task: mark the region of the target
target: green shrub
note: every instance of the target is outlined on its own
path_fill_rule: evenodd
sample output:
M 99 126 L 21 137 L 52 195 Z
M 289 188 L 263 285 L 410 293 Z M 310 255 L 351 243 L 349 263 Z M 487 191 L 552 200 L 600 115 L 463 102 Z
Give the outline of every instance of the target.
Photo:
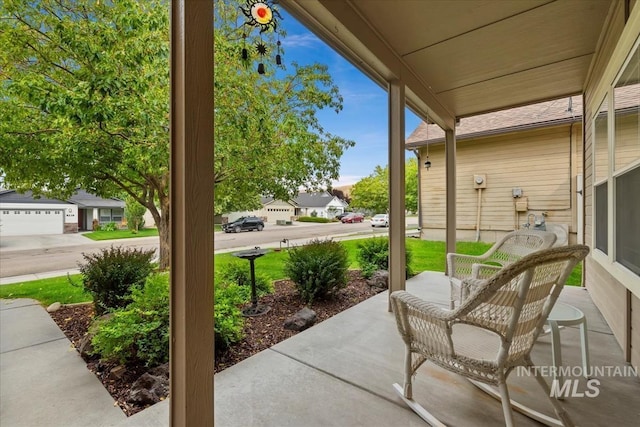
M 169 279 L 168 274 L 154 274 L 149 277 L 141 289 L 134 288 L 131 295 L 131 302 L 127 307 L 114 310 L 111 317 L 103 320 L 97 320 L 92 326 L 95 335 L 92 341 L 95 353 L 107 360 L 116 360 L 122 364 L 140 361 L 147 366 L 154 366 L 167 362 L 169 358 Z
M 150 262 L 156 250 L 148 250 L 125 248 L 112 246 L 111 248 L 103 249 L 98 253 L 88 254 L 82 253 L 86 263 L 79 265 L 84 289 L 92 295 L 97 315 L 112 309 L 125 307 L 131 300 L 131 293 L 133 289 L 142 287 L 153 268 Z
M 130 231 L 137 233 L 140 229 L 144 228 L 145 221 L 144 219 L 144 215 L 146 211 L 146 207 L 145 207 L 138 202 L 132 197 L 128 196 L 125 201 L 126 202 L 125 209 L 125 214 L 127 221 L 127 226 Z
M 102 225 L 101 228 L 102 231 L 114 231 L 118 230 L 118 227 L 116 223 L 114 222 L 109 222 L 109 223 Z
M 389 242 L 387 237 L 376 237 L 364 240 L 357 245 L 357 259 L 362 271 L 363 277 L 370 278 L 373 273 L 378 270 L 388 270 L 389 266 Z M 411 274 L 410 264 L 411 254 L 409 248 L 406 248 L 405 254 L 406 268 L 406 275 L 408 278 Z
M 339 243 L 331 240 L 322 240 L 314 239 L 306 245 L 298 248 L 294 248 L 289 251 L 289 257 L 285 262 L 285 272 L 295 284 L 298 292 L 306 303 L 311 303 L 314 299 L 329 296 L 345 286 L 347 282 L 348 256 L 347 250 Z
M 331 219 L 318 217 L 310 216 L 308 216 L 298 217 L 297 221 L 302 222 L 326 223 L 332 222 L 331 221 Z
M 215 286 L 214 325 L 216 351 L 224 350 L 234 343 L 240 341 L 243 337 L 244 318 L 239 307 L 245 301 L 245 297 L 240 286 L 234 283 L 224 283 Z
M 251 282 L 250 267 L 249 263 L 237 261 L 238 262 L 231 262 L 220 269 L 217 279 L 224 284 L 237 284 L 240 288 L 244 301 L 249 301 L 251 297 Z M 256 292 L 259 297 L 272 293 L 274 290 L 271 280 L 264 275 L 256 274 Z

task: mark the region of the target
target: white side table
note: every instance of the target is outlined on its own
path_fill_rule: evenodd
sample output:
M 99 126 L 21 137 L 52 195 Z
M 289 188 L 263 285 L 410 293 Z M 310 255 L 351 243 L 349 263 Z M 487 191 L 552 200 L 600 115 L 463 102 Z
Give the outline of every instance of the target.
M 562 360 L 559 327 L 579 325 L 580 327 L 582 361 L 583 375 L 588 379 L 589 367 L 587 325 L 586 318 L 583 312 L 577 308 L 568 304 L 558 302 L 557 301 L 547 319 L 547 323 L 551 329 L 544 334 L 551 333 L 552 339 L 552 348 L 554 371 L 554 379 L 558 381 L 561 385 L 563 382 L 562 373 L 558 371 L 562 364 Z

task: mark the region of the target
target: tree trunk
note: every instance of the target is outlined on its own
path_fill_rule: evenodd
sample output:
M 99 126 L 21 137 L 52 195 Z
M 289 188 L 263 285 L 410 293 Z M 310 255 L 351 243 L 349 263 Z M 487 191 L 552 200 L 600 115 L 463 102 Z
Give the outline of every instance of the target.
M 170 234 L 170 224 L 169 199 L 160 198 L 160 212 L 158 209 L 152 202 L 148 208 L 153 217 L 157 227 L 159 235 L 159 268 L 162 270 L 168 270 L 170 266 L 171 245 Z
M 160 200 L 160 216 L 159 221 L 157 220 L 159 236 L 159 268 L 162 270 L 168 270 L 170 266 L 171 247 L 170 230 L 170 223 L 169 200 Z

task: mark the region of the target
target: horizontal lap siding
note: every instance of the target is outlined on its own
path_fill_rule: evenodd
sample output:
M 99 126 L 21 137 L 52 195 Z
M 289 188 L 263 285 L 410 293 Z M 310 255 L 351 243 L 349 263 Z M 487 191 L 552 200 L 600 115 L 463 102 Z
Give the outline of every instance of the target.
M 474 189 L 473 178 L 475 174 L 486 175 L 487 188 L 482 190 L 481 228 L 485 230 L 512 231 L 515 224 L 512 188 L 519 187 L 528 199 L 529 210 L 539 215 L 544 211 L 550 213 L 546 221 L 562 224 L 569 224 L 575 230 L 575 221 L 572 215 L 572 190 L 575 178 L 575 171 L 582 169 L 582 161 L 574 153 L 572 159 L 569 124 L 549 129 L 528 131 L 470 141 L 457 141 L 457 229 L 475 229 L 477 210 L 478 190 Z M 430 147 L 429 158 L 432 164 L 431 170 L 422 169 L 422 198 L 423 228 L 445 228 L 445 170 L 444 145 Z M 575 144 L 581 142 L 580 122 L 574 124 L 572 138 Z M 520 213 L 519 223 L 526 221 L 526 213 Z M 423 149 L 421 156 L 425 158 L 427 149 Z

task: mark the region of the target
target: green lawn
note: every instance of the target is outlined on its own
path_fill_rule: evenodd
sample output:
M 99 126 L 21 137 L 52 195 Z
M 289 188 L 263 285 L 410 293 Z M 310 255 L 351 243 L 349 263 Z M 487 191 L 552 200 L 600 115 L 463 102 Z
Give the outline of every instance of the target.
M 0 286 L 0 298 L 33 298 L 45 305 L 58 301 L 65 304 L 91 301 L 91 296 L 82 291 L 80 275 L 74 275 L 70 278 L 79 286 L 72 286 L 66 277 L 53 278 Z M 405 243 L 412 253 L 411 268 L 415 274 L 425 271 L 434 271 L 443 272 L 445 267 L 445 243 L 437 241 L 427 241 L 409 238 Z M 271 251 L 256 260 L 255 264 L 257 273 L 265 276 L 272 280 L 285 279 L 284 264 L 287 257 L 287 251 Z M 478 255 L 484 253 L 491 245 L 486 243 L 458 242 L 457 247 L 458 253 Z M 249 264 L 247 260 L 239 260 L 230 253 L 214 255 L 214 263 L 215 271 L 219 271 L 226 265 L 232 262 Z M 358 243 L 364 239 L 342 241 L 342 244 L 348 249 L 350 268 L 355 269 L 359 268 L 356 258 Z M 568 280 L 567 285 L 581 285 L 581 263 L 574 270 Z
M 82 234 L 86 237 L 96 241 L 118 239 L 122 239 L 143 237 L 158 236 L 158 232 L 157 228 L 145 228 L 137 232 L 139 233 L 134 233 L 129 230 L 101 231 L 95 231 Z
M 58 277 L 5 285 L 0 286 L 0 298 L 32 298 L 40 301 L 43 305 L 47 306 L 54 302 L 60 302 L 64 304 L 69 304 L 83 302 L 92 301 L 92 296 L 84 292 L 81 283 L 81 274 L 70 276 L 72 281 L 78 285 L 76 286 L 70 284 L 67 276 Z

